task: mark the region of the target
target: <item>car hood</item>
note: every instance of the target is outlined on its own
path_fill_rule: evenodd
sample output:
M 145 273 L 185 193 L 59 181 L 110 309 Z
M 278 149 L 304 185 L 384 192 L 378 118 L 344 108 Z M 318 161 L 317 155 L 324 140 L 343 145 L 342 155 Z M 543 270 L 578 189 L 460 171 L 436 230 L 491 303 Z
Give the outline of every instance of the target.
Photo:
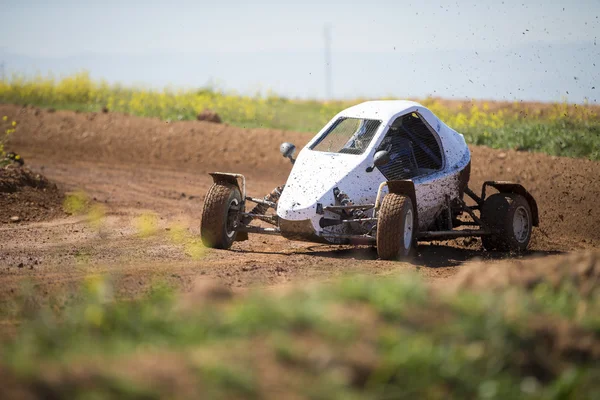
M 332 205 L 336 202 L 332 191 L 334 187 L 343 185 L 343 181 L 358 167 L 364 163 L 365 157 L 361 155 L 341 154 L 304 150 L 299 155 L 287 181 L 281 197 L 278 202 L 277 213 L 279 217 L 290 220 L 302 220 L 310 218 L 316 214 L 316 204 L 320 202 L 324 206 Z

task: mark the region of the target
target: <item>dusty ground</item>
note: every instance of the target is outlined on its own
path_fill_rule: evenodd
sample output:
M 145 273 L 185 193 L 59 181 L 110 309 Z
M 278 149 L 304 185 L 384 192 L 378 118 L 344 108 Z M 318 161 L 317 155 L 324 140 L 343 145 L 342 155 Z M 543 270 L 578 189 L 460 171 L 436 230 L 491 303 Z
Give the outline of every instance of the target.
M 203 197 L 211 183 L 207 171 L 237 171 L 247 176 L 249 194 L 261 196 L 284 182 L 291 166 L 279 155 L 278 146 L 283 141 L 292 141 L 300 148 L 311 135 L 261 129 L 246 130 L 221 124 L 197 121 L 166 123 L 157 119 L 147 119 L 116 114 L 84 114 L 65 111 L 50 112 L 33 108 L 0 105 L 0 115 L 8 115 L 20 123 L 9 147 L 23 155 L 31 170 L 42 173 L 66 192 L 83 190 L 102 213 L 65 216 L 42 222 L 0 223 L 0 300 L 7 299 L 26 281 L 32 281 L 41 293 L 74 288 L 88 274 L 110 274 L 120 294 L 130 296 L 144 290 L 150 282 L 160 279 L 188 289 L 196 277 L 203 275 L 215 277 L 234 287 L 281 284 L 297 280 L 325 279 L 353 272 L 376 274 L 416 270 L 429 279 L 442 279 L 454 275 L 463 265 L 475 262 L 495 263 L 506 255 L 482 252 L 479 240 L 468 245 L 461 241 L 420 245 L 414 263 L 379 261 L 373 248 L 336 247 L 289 241 L 277 237 L 253 235 L 249 241 L 236 243 L 231 251 L 207 250 L 201 254 L 192 240 L 198 237 Z M 600 164 L 586 160 L 561 158 L 538 154 L 473 147 L 471 187 L 478 192 L 484 179 L 513 180 L 524 184 L 538 200 L 541 225 L 534 233 L 530 256 L 551 256 L 559 253 L 600 247 L 600 209 L 594 204 L 600 196 Z M 144 236 L 140 235 L 140 216 L 157 220 L 156 231 Z M 188 241 L 181 240 L 181 225 L 189 234 Z

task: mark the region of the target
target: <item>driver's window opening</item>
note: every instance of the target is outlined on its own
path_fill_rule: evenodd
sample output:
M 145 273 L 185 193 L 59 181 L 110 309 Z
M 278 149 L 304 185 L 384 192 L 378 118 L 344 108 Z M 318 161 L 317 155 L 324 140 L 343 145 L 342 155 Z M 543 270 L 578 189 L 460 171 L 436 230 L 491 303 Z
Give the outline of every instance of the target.
M 409 179 L 432 173 L 442 168 L 442 156 L 438 142 L 434 134 L 431 130 L 417 113 L 411 113 L 396 119 L 392 124 L 385 137 L 377 150 L 388 150 L 391 162 L 378 168 L 388 180 L 394 180 Z
M 311 147 L 311 150 L 317 151 L 339 153 L 354 154 L 356 155 L 364 153 L 374 136 L 382 121 L 356 118 L 340 118 L 329 128 L 316 144 Z

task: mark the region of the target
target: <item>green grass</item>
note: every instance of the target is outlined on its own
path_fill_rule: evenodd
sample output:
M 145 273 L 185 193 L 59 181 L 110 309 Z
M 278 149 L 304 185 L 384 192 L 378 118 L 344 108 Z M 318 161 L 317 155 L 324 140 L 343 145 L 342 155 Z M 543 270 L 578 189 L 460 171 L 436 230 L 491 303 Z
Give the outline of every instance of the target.
M 531 290 L 517 288 L 496 292 L 480 293 L 467 291 L 451 294 L 433 292 L 417 278 L 404 276 L 380 278 L 356 277 L 282 295 L 258 293 L 226 300 L 198 300 L 190 305 L 159 284 L 143 299 L 114 301 L 106 284 L 98 279 L 87 284 L 77 297 L 67 303 L 33 307 L 24 294 L 19 318 L 24 321 L 14 336 L 4 341 L 0 355 L 0 382 L 6 387 L 61 398 L 236 398 L 385 399 L 398 398 L 461 399 L 470 398 L 591 399 L 600 397 L 600 367 L 597 350 L 600 343 L 600 289 L 582 295 L 568 283 L 555 287 L 541 282 Z
M 468 143 L 486 146 L 499 149 L 516 149 L 523 151 L 541 152 L 552 155 L 600 160 L 600 123 L 586 121 L 574 122 L 566 120 L 559 121 L 523 121 L 510 123 L 503 127 L 492 131 L 488 134 L 483 134 L 477 129 L 468 128 L 462 131 Z

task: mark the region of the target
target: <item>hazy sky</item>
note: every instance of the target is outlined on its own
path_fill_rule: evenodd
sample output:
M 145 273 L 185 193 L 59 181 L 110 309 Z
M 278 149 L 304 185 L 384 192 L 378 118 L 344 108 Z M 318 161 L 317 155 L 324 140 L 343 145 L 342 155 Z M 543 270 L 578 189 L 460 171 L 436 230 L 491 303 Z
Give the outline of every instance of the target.
M 334 95 L 338 97 L 435 94 L 452 97 L 532 98 L 542 100 L 559 100 L 564 95 L 576 101 L 597 101 L 600 84 L 600 47 L 596 45 L 600 31 L 600 0 L 582 1 L 522 1 L 481 0 L 473 2 L 393 1 L 204 1 L 15 1 L 0 0 L 0 56 L 10 71 L 58 69 L 57 73 L 66 73 L 82 68 L 90 70 L 93 76 L 126 83 L 197 85 L 216 80 L 225 88 L 246 91 L 256 88 L 272 89 L 290 96 L 324 96 L 323 27 L 329 23 L 332 34 L 332 63 Z M 136 74 L 133 68 L 143 69 L 148 61 L 155 69 Z M 506 89 L 514 81 L 520 83 L 511 91 Z M 187 70 L 181 63 L 189 63 Z

